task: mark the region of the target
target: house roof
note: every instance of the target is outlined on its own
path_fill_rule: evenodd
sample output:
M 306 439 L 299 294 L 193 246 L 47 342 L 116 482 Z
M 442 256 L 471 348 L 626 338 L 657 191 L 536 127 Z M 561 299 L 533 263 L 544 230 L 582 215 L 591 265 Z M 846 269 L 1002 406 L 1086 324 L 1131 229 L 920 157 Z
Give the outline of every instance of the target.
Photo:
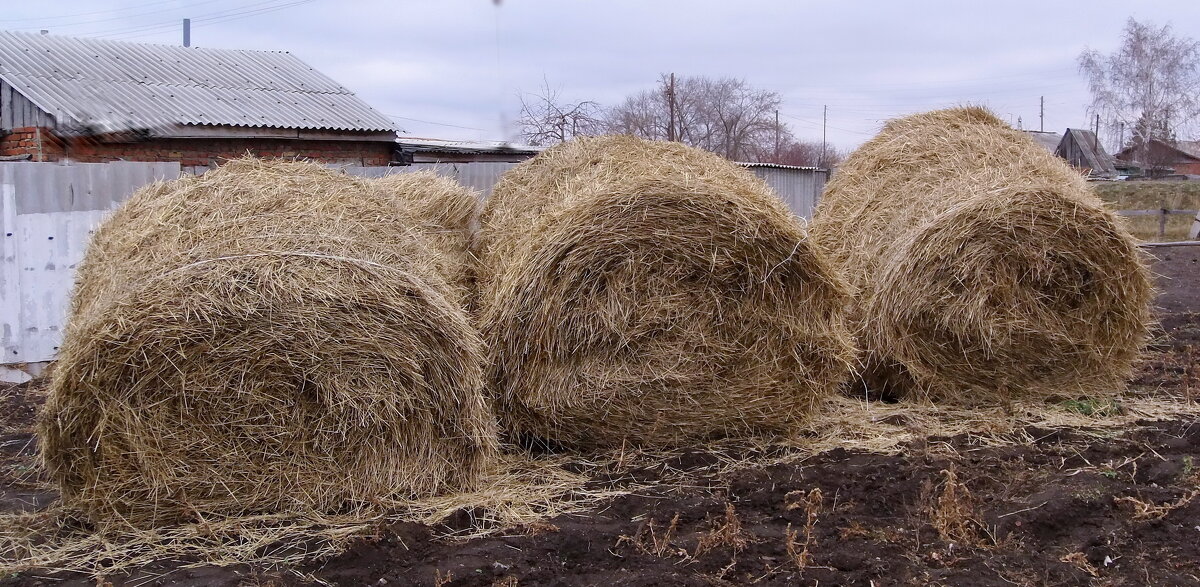
M 1174 147 L 1178 150 L 1194 158 L 1200 159 L 1200 141 L 1176 141 Z
M 0 78 L 40 108 L 55 117 L 60 127 L 75 127 L 96 132 L 115 132 L 144 129 L 161 131 L 180 126 L 227 126 L 316 130 L 394 132 L 394 124 L 343 86 L 286 52 L 196 48 L 0 31 Z
M 1055 152 L 1062 138 L 1062 134 L 1046 131 L 1038 131 L 1026 130 L 1025 133 L 1041 146 L 1051 152 Z
M 1154 138 L 1149 141 L 1148 145 L 1153 144 L 1178 152 L 1185 157 L 1200 160 L 1200 141 L 1179 141 L 1169 142 Z M 1143 148 L 1139 146 L 1130 145 L 1121 150 L 1117 155 L 1118 158 L 1125 160 L 1134 160 L 1142 152 Z

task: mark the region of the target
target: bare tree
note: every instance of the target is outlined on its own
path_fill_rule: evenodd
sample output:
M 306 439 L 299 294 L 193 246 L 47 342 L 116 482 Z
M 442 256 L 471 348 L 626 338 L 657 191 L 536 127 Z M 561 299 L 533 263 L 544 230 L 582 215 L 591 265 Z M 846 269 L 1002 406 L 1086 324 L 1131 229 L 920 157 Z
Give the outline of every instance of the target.
M 658 140 L 674 139 L 718 154 L 733 160 L 752 161 L 767 161 L 777 156 L 776 147 L 791 144 L 795 140 L 788 126 L 777 123 L 776 113 L 783 99 L 777 93 L 751 87 L 742 80 L 734 78 L 681 77 L 675 78 L 663 75 L 657 88 L 630 95 L 620 104 L 605 113 L 606 128 L 609 132 L 627 134 Z
M 1200 115 L 1200 43 L 1193 39 L 1174 36 L 1170 25 L 1159 27 L 1130 18 L 1127 22 L 1121 47 L 1110 55 L 1103 55 L 1094 50 L 1085 50 L 1079 57 L 1080 71 L 1087 76 L 1093 98 L 1089 112 L 1102 116 L 1111 138 L 1116 139 L 1125 127 L 1131 131 L 1129 140 L 1118 148 L 1131 147 L 1141 150 L 1152 138 L 1172 143 L 1176 135 L 1186 133 Z
M 602 130 L 599 105 L 591 100 L 573 103 L 560 100 L 559 93 L 545 81 L 539 95 L 520 94 L 521 112 L 518 121 L 524 141 L 536 146 L 555 144 L 566 141 L 576 136 L 600 134 Z
M 823 150 L 821 142 L 801 141 L 794 141 L 782 146 L 779 155 L 766 161 L 785 165 L 810 166 L 829 168 L 836 167 L 844 158 L 844 154 L 839 151 L 831 145 L 826 145 Z

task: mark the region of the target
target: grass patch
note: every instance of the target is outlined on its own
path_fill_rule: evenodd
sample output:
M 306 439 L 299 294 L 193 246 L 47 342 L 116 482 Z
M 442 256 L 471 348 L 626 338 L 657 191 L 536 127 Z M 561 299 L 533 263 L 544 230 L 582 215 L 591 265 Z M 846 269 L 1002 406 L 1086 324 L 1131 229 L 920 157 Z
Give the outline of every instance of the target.
M 1108 399 L 1074 399 L 1064 401 L 1059 404 L 1063 409 L 1086 416 L 1099 416 L 1103 417 L 1121 415 L 1124 413 L 1123 408 L 1115 401 Z
M 1200 209 L 1200 181 L 1133 181 L 1129 182 L 1107 182 L 1091 184 L 1097 195 L 1115 210 L 1177 209 L 1190 210 Z M 1192 216 L 1180 215 L 1170 215 L 1167 220 L 1165 237 L 1158 237 L 1158 216 L 1125 218 L 1132 233 L 1140 239 L 1151 241 L 1163 240 L 1167 241 L 1186 240 L 1193 221 Z

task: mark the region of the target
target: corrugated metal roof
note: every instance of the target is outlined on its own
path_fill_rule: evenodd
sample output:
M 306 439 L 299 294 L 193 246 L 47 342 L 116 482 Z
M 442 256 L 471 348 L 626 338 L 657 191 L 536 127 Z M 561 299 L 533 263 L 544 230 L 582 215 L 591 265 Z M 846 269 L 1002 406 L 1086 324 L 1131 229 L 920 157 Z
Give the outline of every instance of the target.
M 1036 142 L 1051 153 L 1055 152 L 1062 138 L 1062 134 L 1046 131 L 1039 131 L 1025 130 L 1024 132 L 1030 136 Z
M 395 124 L 343 87 L 288 52 L 280 52 L 195 48 L 0 31 L 0 77 L 45 111 L 55 116 L 61 125 L 83 127 L 102 132 L 167 128 L 180 125 L 220 125 L 303 129 L 393 132 Z
M 770 163 L 748 162 L 739 162 L 736 164 L 749 168 L 763 168 L 786 169 L 816 171 L 824 168 L 814 166 L 800 166 L 780 164 Z
M 535 154 L 545 149 L 544 147 L 516 144 L 503 141 L 461 141 L 430 138 L 401 136 L 396 139 L 397 143 L 414 151 L 460 152 L 471 153 L 481 153 L 496 152 L 511 153 L 515 152 Z

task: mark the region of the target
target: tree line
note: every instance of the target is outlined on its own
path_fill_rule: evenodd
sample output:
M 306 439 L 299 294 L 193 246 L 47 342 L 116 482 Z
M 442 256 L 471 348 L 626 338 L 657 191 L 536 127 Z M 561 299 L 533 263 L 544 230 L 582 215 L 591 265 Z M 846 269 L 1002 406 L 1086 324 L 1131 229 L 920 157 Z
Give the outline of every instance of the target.
M 742 79 L 664 74 L 653 88 L 631 94 L 609 108 L 593 101 L 569 102 L 546 82 L 537 94 L 522 94 L 519 125 L 524 140 L 534 145 L 550 145 L 583 135 L 628 134 L 650 139 L 678 141 L 739 161 L 834 167 L 845 155 L 820 141 L 800 140 L 787 124 L 779 120 L 781 94 L 751 86 Z M 1078 58 L 1079 71 L 1087 80 L 1092 99 L 1087 114 L 1119 149 L 1133 149 L 1134 158 L 1157 167 L 1154 151 L 1146 147 L 1156 140 L 1174 146 L 1179 139 L 1196 138 L 1200 111 L 1200 41 L 1175 34 L 1170 25 L 1160 26 L 1130 18 L 1126 24 L 1120 46 L 1108 55 L 1086 48 Z
M 820 142 L 799 140 L 787 124 L 778 119 L 782 98 L 778 93 L 753 87 L 741 79 L 663 74 L 654 88 L 631 94 L 614 106 L 604 107 L 593 101 L 570 102 L 546 82 L 538 93 L 522 95 L 519 125 L 523 139 L 533 145 L 551 145 L 579 136 L 607 134 L 627 134 L 649 139 L 676 141 L 712 152 L 735 161 L 828 167 L 835 166 L 844 155 L 830 145 Z
M 1198 137 L 1196 123 L 1200 115 L 1200 43 L 1194 39 L 1176 35 L 1170 25 L 1157 26 L 1131 18 L 1126 23 L 1121 43 L 1115 51 L 1106 55 L 1091 49 L 1083 51 L 1078 58 L 1080 71 L 1087 79 L 1092 98 L 1088 113 L 1102 123 L 1111 144 L 1116 144 L 1120 150 L 1131 149 L 1135 159 L 1155 167 L 1168 162 L 1156 160 L 1163 154 L 1147 147 L 1155 140 L 1174 146 L 1178 140 Z

